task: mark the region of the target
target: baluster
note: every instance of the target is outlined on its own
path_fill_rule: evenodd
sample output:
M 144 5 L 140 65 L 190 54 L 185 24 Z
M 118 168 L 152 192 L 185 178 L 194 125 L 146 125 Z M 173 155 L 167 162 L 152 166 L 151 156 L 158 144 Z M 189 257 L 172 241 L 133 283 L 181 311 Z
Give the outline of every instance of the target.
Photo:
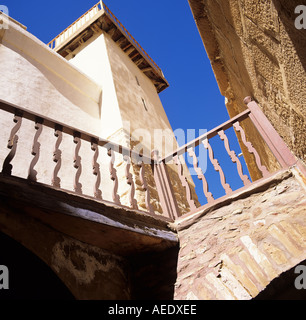
M 212 164 L 215 170 L 219 172 L 219 173 L 221 184 L 225 191 L 227 195 L 231 193 L 232 191 L 231 187 L 230 186 L 226 181 L 223 171 L 217 159 L 214 158 L 214 156 L 212 148 L 208 141 L 208 139 L 206 139 L 202 142 L 205 148 L 208 149 L 209 153 L 209 157 Z
M 224 144 L 225 148 L 233 163 L 236 163 L 238 173 L 245 187 L 251 183 L 247 175 L 244 175 L 243 172 L 242 166 L 240 161 L 236 155 L 235 151 L 234 150 L 230 150 L 229 141 L 223 129 L 218 132 L 218 134 L 223 142 L 224 140 Z
M 151 154 L 153 161 L 151 165 L 153 172 L 154 179 L 163 213 L 163 215 L 167 215 L 170 218 L 175 220 L 177 218 L 181 216 L 174 193 L 168 172 L 165 162 L 160 161 L 159 150 L 153 150 Z
M 108 151 L 108 156 L 112 157 L 111 158 L 109 167 L 110 177 L 113 182 L 113 189 L 112 196 L 113 200 L 115 203 L 120 205 L 121 204 L 120 200 L 120 196 L 117 194 L 118 188 L 118 182 L 117 171 L 114 167 L 115 159 L 115 153 L 113 149 L 111 147 Z
M 37 172 L 38 171 L 34 170 L 34 167 L 37 163 L 39 159 L 40 152 L 40 148 L 41 144 L 37 141 L 40 136 L 43 128 L 42 123 L 43 125 L 43 119 L 37 117 L 35 122 L 35 126 L 36 134 L 35 134 L 31 153 L 34 157 L 31 162 L 28 173 L 28 177 L 27 178 L 28 180 L 36 182 L 37 180 Z
M 100 165 L 98 164 L 97 160 L 99 156 L 99 154 L 98 143 L 96 139 L 92 139 L 91 144 L 91 148 L 94 152 L 94 155 L 92 163 L 93 169 L 93 174 L 97 177 L 94 188 L 94 197 L 98 199 L 102 200 L 102 193 L 100 189 L 99 188 L 101 181 Z
M 143 161 L 142 161 L 138 163 L 138 164 L 140 168 L 140 180 L 143 188 L 145 192 L 145 202 L 147 210 L 152 214 L 154 214 L 154 210 L 150 202 L 150 194 L 149 190 L 145 176 L 145 167 Z
M 255 156 L 255 160 L 258 168 L 261 172 L 264 178 L 265 177 L 270 175 L 270 174 L 266 167 L 261 164 L 261 161 L 259 155 L 256 150 L 253 146 L 251 142 L 246 141 L 246 138 L 245 133 L 243 129 L 240 125 L 239 121 L 238 121 L 233 124 L 233 125 L 236 131 L 239 131 L 241 135 L 242 140 L 244 144 L 247 148 L 249 152 L 250 153 L 251 153 Z
M 185 189 L 187 201 L 190 207 L 191 212 L 192 211 L 197 209 L 197 208 L 193 199 L 192 199 L 190 187 L 187 181 L 187 179 L 183 171 L 183 167 L 179 158 L 176 154 L 173 158 L 175 163 L 178 167 L 178 172 L 180 180 L 182 184 Z
M 189 156 L 193 158 L 193 165 L 198 177 L 198 179 L 202 181 L 203 187 L 203 191 L 208 203 L 210 203 L 214 201 L 214 199 L 211 192 L 209 192 L 208 188 L 208 184 L 206 179 L 201 169 L 201 168 L 198 167 L 198 159 L 194 151 L 193 147 L 192 147 L 188 149 L 188 152 Z
M 12 167 L 11 162 L 14 158 L 16 153 L 18 141 L 19 138 L 17 134 L 21 126 L 22 122 L 22 112 L 16 109 L 15 114 L 13 120 L 14 123 L 16 123 L 14 127 L 12 128 L 8 142 L 7 147 L 7 148 L 11 150 L 5 159 L 3 165 L 2 169 L 2 173 L 10 176 L 12 174 L 12 170 L 13 166 Z
M 73 142 L 76 144 L 74 159 L 74 168 L 78 169 L 77 170 L 74 179 L 74 191 L 77 193 L 82 194 L 82 185 L 79 181 L 80 176 L 82 171 L 81 158 L 79 155 L 79 151 L 81 146 L 81 138 L 80 140 L 81 134 L 78 132 L 74 132 L 73 136 L 74 138 Z
M 130 204 L 131 208 L 138 210 L 137 200 L 133 197 L 135 197 L 135 183 L 134 183 L 132 174 L 130 172 L 131 163 L 131 159 L 128 155 L 124 156 L 124 160 L 126 163 L 126 168 L 125 173 L 127 184 L 130 186 L 129 199 Z
M 53 153 L 53 160 L 56 164 L 53 172 L 52 181 L 52 186 L 59 188 L 61 187 L 60 182 L 61 184 L 61 179 L 57 176 L 59 171 L 61 167 L 62 160 L 61 158 L 62 152 L 59 148 L 60 145 L 62 141 L 62 130 L 63 130 L 62 126 L 58 125 L 55 125 L 55 127 L 54 136 L 57 137 Z

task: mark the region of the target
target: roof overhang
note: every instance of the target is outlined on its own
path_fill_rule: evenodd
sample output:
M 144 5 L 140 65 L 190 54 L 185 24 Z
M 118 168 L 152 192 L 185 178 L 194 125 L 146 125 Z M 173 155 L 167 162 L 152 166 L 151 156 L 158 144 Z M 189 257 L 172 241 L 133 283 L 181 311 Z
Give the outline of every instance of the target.
M 108 8 L 105 4 L 101 1 L 83 15 L 49 43 L 49 47 L 65 58 L 72 52 L 82 45 L 95 35 L 104 32 L 110 35 L 112 39 L 130 58 L 137 66 L 153 83 L 158 93 L 167 88 L 169 84 L 165 78 L 162 71 L 135 39 Z

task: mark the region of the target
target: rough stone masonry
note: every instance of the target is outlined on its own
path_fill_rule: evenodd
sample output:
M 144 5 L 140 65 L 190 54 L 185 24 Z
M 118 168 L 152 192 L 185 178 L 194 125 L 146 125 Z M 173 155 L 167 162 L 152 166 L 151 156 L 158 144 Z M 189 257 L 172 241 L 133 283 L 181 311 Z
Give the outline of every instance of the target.
M 296 28 L 295 23 L 298 16 L 295 12 L 296 7 L 306 1 L 294 0 L 189 0 L 193 15 L 210 61 L 221 93 L 226 99 L 226 107 L 231 117 L 243 111 L 245 107 L 242 102 L 245 96 L 251 96 L 256 100 L 271 123 L 295 155 L 302 160 L 306 160 L 305 140 L 306 128 L 306 115 L 305 111 L 306 99 L 306 60 L 305 47 L 306 43 L 305 30 Z M 247 138 L 254 146 L 269 169 L 274 169 L 276 164 L 268 149 L 262 142 L 259 136 L 248 124 Z M 252 159 L 245 153 L 246 161 L 249 165 L 252 178 L 257 179 L 258 175 L 252 167 Z
M 180 241 L 180 250 L 177 269 L 178 275 L 175 287 L 175 299 L 250 299 L 257 296 L 272 280 L 298 264 L 306 258 L 306 223 L 305 219 L 306 209 L 306 194 L 303 184 L 299 183 L 289 171 L 279 174 L 276 182 L 270 181 L 269 189 L 249 193 L 231 203 L 205 213 L 199 213 L 191 219 L 178 221 L 177 225 Z

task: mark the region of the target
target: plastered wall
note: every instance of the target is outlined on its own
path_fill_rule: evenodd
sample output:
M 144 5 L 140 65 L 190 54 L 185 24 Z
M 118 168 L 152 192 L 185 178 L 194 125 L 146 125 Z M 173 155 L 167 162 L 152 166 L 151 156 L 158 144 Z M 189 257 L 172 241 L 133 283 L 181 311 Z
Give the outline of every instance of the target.
M 17 24 L 11 21 L 10 28 L 1 32 L 0 59 L 1 64 L 0 99 L 7 103 L 23 108 L 42 116 L 89 133 L 135 149 L 149 155 L 154 148 L 154 133 L 156 129 L 163 133 L 163 143 L 168 146 L 169 152 L 177 147 L 174 135 L 153 83 L 145 76 L 107 35 L 101 34 L 94 37 L 82 48 L 72 54 L 69 62 L 51 50 L 44 44 Z M 37 173 L 35 181 L 50 185 L 56 165 L 53 152 L 58 139 L 55 135 L 54 128 L 43 125 L 39 136 L 35 139 L 37 132 L 34 121 L 23 118 L 18 133 L 18 142 L 16 152 L 10 164 L 12 168 L 12 175 L 27 179 L 33 158 L 32 149 L 34 143 L 39 143 L 39 157 L 34 169 Z M 72 135 L 64 133 L 61 142 L 57 147 L 61 152 L 61 162 L 58 176 L 61 188 L 68 190 L 74 190 L 77 169 L 74 165 L 74 159 L 77 148 Z M 92 173 L 94 153 L 89 142 L 82 140 L 78 154 L 81 158 L 81 175 L 79 179 L 83 194 L 93 196 L 97 177 Z M 107 154 L 107 149 L 99 147 L 99 156 L 97 160 L 100 166 L 101 180 L 99 187 L 104 200 L 113 201 L 113 182 L 110 176 L 109 167 L 111 159 Z M 1 133 L 0 138 L 1 149 L 0 156 L 1 169 L 11 150 L 5 146 L 15 125 L 14 114 L 0 110 Z M 115 165 L 119 182 L 118 194 L 121 198 L 121 204 L 130 206 L 129 197 L 130 186 L 126 179 L 126 164 L 121 155 L 117 154 Z M 147 210 L 145 202 L 145 193 L 139 177 L 139 167 L 134 163 L 131 169 L 136 187 L 136 197 L 140 209 Z M 145 174 L 150 189 L 151 201 L 156 211 L 162 213 L 158 196 L 150 165 L 147 165 Z M 186 210 L 183 187 L 176 183 L 175 191 L 181 206 Z M 164 155 L 160 141 L 158 136 L 157 147 Z
M 155 87 L 151 80 L 145 75 L 109 36 L 101 31 L 82 46 L 77 49 L 67 57 L 70 63 L 77 67 L 102 86 L 103 90 L 101 109 L 101 137 L 128 147 L 149 157 L 154 149 L 159 150 L 161 156 L 168 154 L 178 148 L 174 134 Z M 183 213 L 188 210 L 184 196 L 185 192 L 182 186 L 178 182 L 177 169 L 174 164 L 169 170 L 174 182 L 174 190 Z M 119 181 L 124 181 L 119 188 L 119 194 L 124 198 L 124 203 L 128 203 L 128 187 L 125 181 L 125 164 L 120 156 L 117 155 L 116 166 Z M 152 205 L 157 212 L 161 212 L 158 195 L 150 166 L 146 166 L 146 177 L 149 187 Z M 134 162 L 130 171 L 134 173 L 136 188 L 136 197 L 141 208 L 146 210 L 145 195 L 139 178 L 139 168 Z M 194 184 L 187 171 L 185 172 L 192 186 Z
M 8 29 L 2 30 L 0 41 L 0 53 L 1 73 L 0 84 L 1 88 L 0 93 L 0 99 L 12 104 L 31 110 L 41 115 L 60 120 L 61 118 L 68 125 L 76 127 L 93 134 L 97 134 L 98 130 L 100 101 L 102 92 L 102 88 L 76 68 L 71 65 L 64 59 L 45 46 L 45 44 L 18 25 L 11 21 Z

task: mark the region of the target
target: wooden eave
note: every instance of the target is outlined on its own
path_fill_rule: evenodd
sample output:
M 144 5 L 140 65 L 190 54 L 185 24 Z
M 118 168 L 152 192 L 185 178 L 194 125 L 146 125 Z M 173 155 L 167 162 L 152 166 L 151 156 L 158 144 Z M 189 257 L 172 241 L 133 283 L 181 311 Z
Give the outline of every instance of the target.
M 75 51 L 79 47 L 93 37 L 95 34 L 104 32 L 108 34 L 111 38 L 129 57 L 136 65 L 153 83 L 158 93 L 169 87 L 169 83 L 168 83 L 159 67 L 154 63 L 152 59 L 141 51 L 133 41 L 127 36 L 113 19 L 112 17 L 108 15 L 106 11 L 101 11 L 95 20 L 89 23 L 82 28 L 72 37 L 53 49 L 64 58 Z

